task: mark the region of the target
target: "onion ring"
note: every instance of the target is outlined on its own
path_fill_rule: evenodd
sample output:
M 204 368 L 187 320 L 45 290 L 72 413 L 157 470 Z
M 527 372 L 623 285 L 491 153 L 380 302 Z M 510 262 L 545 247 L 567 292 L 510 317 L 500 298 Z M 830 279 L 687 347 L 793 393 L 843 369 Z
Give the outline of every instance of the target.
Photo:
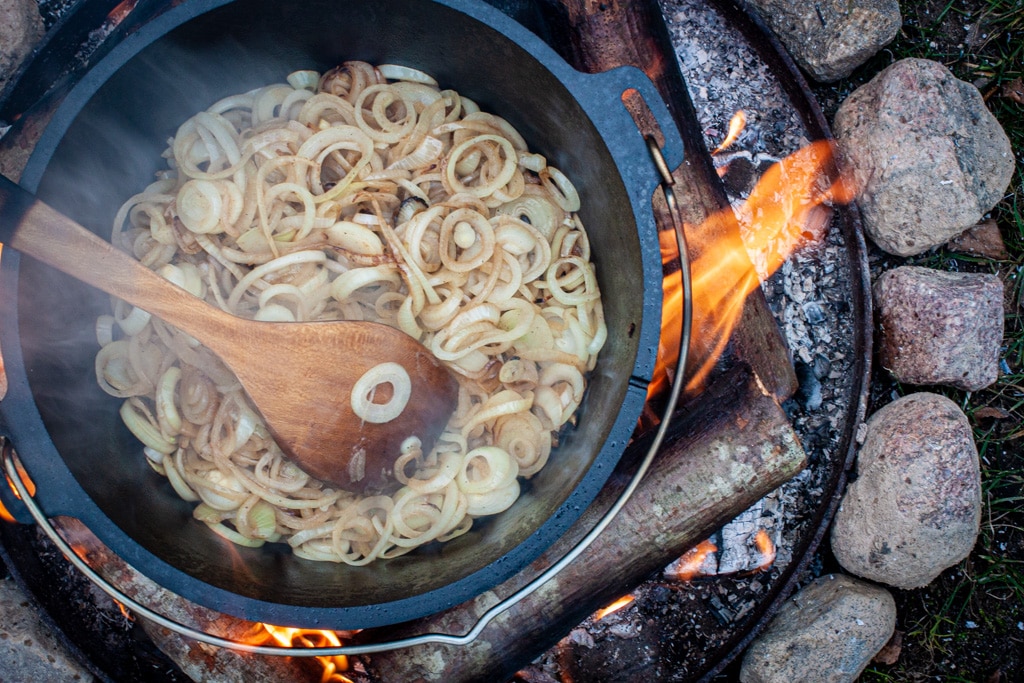
M 350 394 L 352 410 L 358 417 L 366 422 L 377 424 L 386 423 L 396 418 L 404 411 L 411 395 L 411 380 L 405 368 L 393 361 L 376 365 L 365 372 L 356 382 Z M 373 402 L 373 395 L 379 385 L 391 384 L 393 388 L 392 397 L 385 403 L 381 404 Z

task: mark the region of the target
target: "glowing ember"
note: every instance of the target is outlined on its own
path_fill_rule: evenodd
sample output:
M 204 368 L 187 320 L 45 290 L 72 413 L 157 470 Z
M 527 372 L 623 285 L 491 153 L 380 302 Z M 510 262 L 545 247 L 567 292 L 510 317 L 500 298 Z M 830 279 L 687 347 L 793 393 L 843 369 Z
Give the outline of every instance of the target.
M 298 648 L 305 647 L 339 647 L 341 643 L 338 633 L 331 631 L 282 627 L 264 623 L 262 625 L 268 635 L 281 646 Z M 339 672 L 348 671 L 348 664 L 347 657 L 340 655 L 334 656 L 319 656 L 314 658 L 322 665 L 321 683 L 352 683 L 350 679 Z
M 593 621 L 598 621 L 630 604 L 634 601 L 634 597 L 631 595 L 627 595 L 618 599 L 609 605 L 596 612 L 593 617 Z
M 776 549 L 774 544 L 767 533 L 764 529 L 759 529 L 755 537 L 755 544 L 763 559 L 760 565 L 758 566 L 757 571 L 765 571 L 769 569 L 774 562 L 776 555 Z
M 701 389 L 717 358 L 721 355 L 742 312 L 746 298 L 798 248 L 822 238 L 830 217 L 830 205 L 852 201 L 854 194 L 853 184 L 835 171 L 832 143 L 822 140 L 811 144 L 769 168 L 744 203 L 735 210 L 728 208 L 714 214 L 698 226 L 687 226 L 693 288 L 693 330 L 689 359 L 695 371 L 688 380 L 686 390 L 691 395 Z M 681 273 L 676 272 L 665 277 L 661 341 L 654 378 L 647 392 L 650 399 L 667 390 L 677 360 L 683 297 Z M 661 234 L 662 262 L 674 261 L 677 255 L 675 241 L 670 231 Z
M 120 24 L 134 9 L 138 0 L 123 0 L 110 11 L 107 16 L 107 20 L 111 25 L 116 26 Z
M 666 569 L 666 574 L 683 582 L 691 581 L 694 577 L 702 573 L 701 568 L 708 556 L 718 550 L 717 546 L 709 540 L 705 540 L 687 552 Z
M 724 140 L 712 153 L 713 156 L 718 154 L 732 145 L 739 137 L 745 128 L 746 122 L 745 112 L 740 110 L 735 113 L 730 121 L 728 132 Z
M 35 496 L 36 487 L 19 461 L 16 465 L 18 473 L 30 495 Z M 0 502 L 0 520 L 13 523 L 15 519 L 5 507 Z M 20 495 L 14 485 L 10 478 L 5 475 L 6 482 L 16 498 L 20 499 Z M 0 360 L 0 372 L 2 372 L 2 360 Z

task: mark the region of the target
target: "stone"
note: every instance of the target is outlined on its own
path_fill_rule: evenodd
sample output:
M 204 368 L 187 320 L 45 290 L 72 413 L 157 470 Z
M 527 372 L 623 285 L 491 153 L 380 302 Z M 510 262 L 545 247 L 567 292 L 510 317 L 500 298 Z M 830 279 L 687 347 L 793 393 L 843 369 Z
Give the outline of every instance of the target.
M 884 47 L 896 36 L 902 22 L 898 0 L 821 0 L 811 3 L 798 0 L 751 0 L 751 3 L 783 44 L 799 66 L 815 80 L 822 82 L 831 82 L 844 78 Z
M 0 5 L 0 90 L 1 92 L 15 74 L 22 63 L 44 35 L 44 27 L 42 18 L 38 10 L 38 3 L 34 0 L 4 0 Z
M 1014 159 L 1007 135 L 985 104 L 977 87 L 956 79 L 945 66 L 930 60 L 909 58 L 893 63 L 843 101 L 834 118 L 834 130 L 843 167 L 856 185 L 865 231 L 876 245 L 887 252 L 901 256 L 916 255 L 940 245 L 978 223 L 986 212 L 1002 199 L 1014 169 Z
M 872 663 L 887 666 L 892 666 L 898 662 L 902 649 L 902 644 L 903 632 L 896 629 L 890 639 L 872 659 Z
M 1000 352 L 1004 331 L 1003 285 L 998 276 L 990 274 L 948 272 L 914 266 L 900 266 L 881 275 L 872 288 L 877 317 L 879 363 L 901 383 L 917 385 L 945 385 L 974 392 L 991 385 L 998 379 Z
M 884 588 L 842 574 L 830 574 L 818 578 L 799 591 L 781 607 L 777 615 L 747 649 L 741 664 L 740 681 L 749 683 L 853 683 L 895 631 L 896 607 L 892 595 Z
M 1010 256 L 997 224 L 995 220 L 986 220 L 969 229 L 953 239 L 945 246 L 953 252 L 974 255 L 993 260 L 1007 260 Z
M 867 421 L 865 439 L 857 457 L 856 476 L 844 494 L 832 528 L 830 545 L 840 565 L 849 573 L 899 588 L 910 589 L 926 586 L 942 572 L 967 557 L 977 540 L 981 511 L 981 487 L 978 454 L 967 417 L 953 401 L 937 394 L 923 392 L 907 395 L 881 408 Z
M 60 644 L 53 632 L 41 619 L 37 610 L 11 578 L 0 579 L 0 673 L 0 681 L 86 682 L 95 680 L 92 674 L 71 657 Z

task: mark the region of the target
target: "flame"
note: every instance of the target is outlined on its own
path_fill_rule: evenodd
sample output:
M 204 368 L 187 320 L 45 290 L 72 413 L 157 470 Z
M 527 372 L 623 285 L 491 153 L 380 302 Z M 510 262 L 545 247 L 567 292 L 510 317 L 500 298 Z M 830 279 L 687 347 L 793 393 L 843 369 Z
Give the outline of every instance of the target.
M 701 572 L 701 568 L 706 558 L 711 554 L 718 550 L 717 546 L 710 540 L 704 540 L 696 546 L 685 553 L 673 564 L 670 575 L 679 580 L 685 582 L 689 582 Z
M 594 614 L 593 619 L 594 621 L 598 621 L 619 610 L 629 605 L 634 601 L 634 597 L 631 595 L 626 595 L 621 597 L 609 605 L 599 610 Z
M 114 602 L 117 606 L 124 617 L 128 622 L 134 621 L 134 617 L 128 610 L 125 605 L 115 599 Z
M 746 201 L 738 209 L 727 208 L 712 215 L 697 227 L 686 226 L 690 250 L 693 298 L 693 329 L 689 359 L 695 369 L 685 388 L 689 394 L 699 390 L 724 349 L 741 314 L 748 295 L 802 245 L 822 238 L 830 215 L 829 204 L 850 202 L 855 194 L 852 182 L 836 172 L 833 160 L 833 144 L 821 139 L 775 164 L 766 171 Z M 683 307 L 682 276 L 678 271 L 666 276 L 663 282 L 664 299 L 660 348 L 654 376 L 648 391 L 648 399 L 658 396 L 667 390 L 678 356 L 680 323 Z M 675 261 L 677 250 L 672 231 L 660 233 L 663 262 Z
M 337 647 L 342 644 L 338 633 L 334 631 L 275 626 L 271 624 L 261 623 L 268 636 L 281 646 L 290 648 L 307 647 Z M 348 670 L 348 661 L 346 656 L 341 655 L 333 656 L 318 656 L 314 658 L 322 665 L 321 683 L 352 683 L 351 679 L 339 673 Z
M 775 545 L 767 533 L 764 529 L 759 529 L 755 537 L 755 544 L 763 559 L 756 571 L 765 571 L 769 569 L 775 561 L 776 555 L 776 550 Z
M 36 486 L 27 473 L 20 462 L 16 462 L 16 469 L 30 496 L 34 496 L 36 491 Z M 0 520 L 12 523 L 17 522 L 12 514 L 3 506 L 2 502 L 0 502 Z M 5 475 L 6 482 L 17 499 L 21 498 L 13 482 Z M 1 371 L 3 366 L 0 366 Z
M 746 116 L 744 110 L 738 110 L 731 119 L 726 137 L 718 147 L 712 152 L 712 156 L 716 155 L 728 148 L 739 138 L 746 126 Z

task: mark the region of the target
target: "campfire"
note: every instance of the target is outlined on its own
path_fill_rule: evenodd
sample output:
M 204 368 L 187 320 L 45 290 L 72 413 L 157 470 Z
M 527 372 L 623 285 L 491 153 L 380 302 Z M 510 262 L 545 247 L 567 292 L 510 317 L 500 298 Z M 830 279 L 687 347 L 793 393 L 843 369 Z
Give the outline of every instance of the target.
M 174 612 L 176 618 L 249 645 L 293 648 L 294 659 L 217 651 L 150 624 L 139 627 L 180 667 L 199 656 L 286 680 L 337 681 L 411 680 L 429 669 L 431 660 L 445 661 L 445 681 L 512 674 L 540 656 L 563 657 L 577 646 L 564 636 L 648 610 L 663 588 L 692 596 L 674 604 L 703 601 L 706 629 L 722 631 L 691 671 L 707 673 L 725 661 L 784 596 L 804 556 L 816 543 L 814 527 L 831 514 L 827 500 L 820 505 L 799 543 L 784 539 L 781 519 L 768 528 L 762 523 L 773 503 L 761 499 L 805 468 L 802 427 L 820 429 L 820 423 L 779 407 L 797 390 L 797 376 L 785 338 L 761 286 L 777 269 L 797 268 L 792 255 L 801 248 L 850 239 L 842 231 L 836 236 L 832 208 L 851 200 L 852 188 L 836 176 L 828 142 L 810 143 L 770 167 L 744 196 L 725 196 L 718 177 L 728 173 L 729 150 L 743 143 L 744 117 L 713 111 L 687 112 L 692 98 L 663 62 L 667 47 L 649 37 L 661 33 L 643 28 L 661 22 L 650 2 L 629 7 L 642 18 L 630 25 L 580 14 L 568 19 L 573 61 L 583 70 L 599 71 L 627 62 L 642 67 L 675 103 L 689 163 L 675 171 L 674 183 L 692 256 L 694 333 L 683 396 L 687 405 L 674 416 L 657 459 L 622 512 L 570 566 L 499 615 L 468 646 L 428 645 L 373 654 L 370 658 L 318 654 L 310 659 L 303 650 L 389 642 L 427 633 L 465 633 L 493 601 L 514 593 L 534 580 L 538 566 L 555 564 L 612 506 L 653 437 L 678 358 L 682 281 L 671 231 L 663 231 L 661 246 L 665 270 L 661 350 L 649 392 L 650 406 L 616 476 L 582 519 L 539 561 L 489 594 L 417 623 L 346 633 L 245 622 L 186 604 L 152 586 L 88 536 L 77 541 L 78 554 L 139 602 L 151 601 Z M 765 596 L 749 608 L 706 594 L 716 585 L 759 583 Z M 842 473 L 849 436 L 839 437 L 840 460 L 810 483 L 820 489 L 834 488 Z M 3 544 L 38 543 L 26 528 L 5 526 Z M 758 45 L 782 80 L 793 78 L 769 47 Z M 713 140 L 714 160 L 703 140 L 710 125 L 724 130 L 731 117 L 727 132 Z M 723 532 L 734 519 L 757 508 L 743 531 Z M 616 47 L 637 46 L 641 54 L 619 54 Z M 705 86 L 686 73 L 692 93 Z M 654 202 L 665 220 L 667 210 L 660 195 Z M 713 6 L 695 2 L 705 12 L 719 16 Z M 727 558 L 739 551 L 746 558 L 739 564 Z M 820 137 L 821 130 L 809 125 L 809 137 Z M 498 662 L 490 653 L 505 652 Z

